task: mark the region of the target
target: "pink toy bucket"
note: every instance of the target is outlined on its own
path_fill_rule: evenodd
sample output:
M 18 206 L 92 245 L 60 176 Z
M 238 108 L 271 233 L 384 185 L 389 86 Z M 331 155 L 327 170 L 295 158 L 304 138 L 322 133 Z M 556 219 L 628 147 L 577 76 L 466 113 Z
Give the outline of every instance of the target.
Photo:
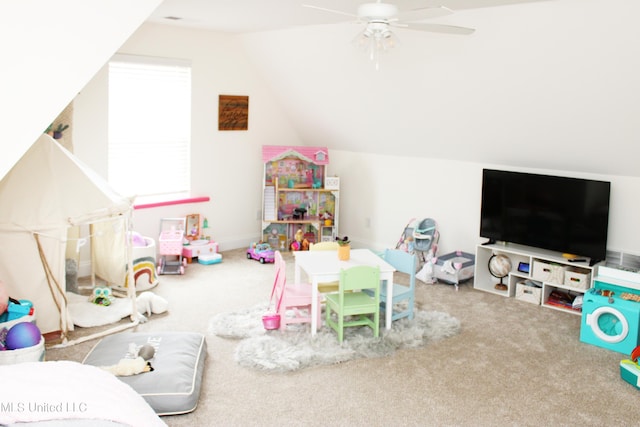
M 280 325 L 280 315 L 278 314 L 266 314 L 262 316 L 262 319 L 265 330 L 272 330 L 279 329 Z

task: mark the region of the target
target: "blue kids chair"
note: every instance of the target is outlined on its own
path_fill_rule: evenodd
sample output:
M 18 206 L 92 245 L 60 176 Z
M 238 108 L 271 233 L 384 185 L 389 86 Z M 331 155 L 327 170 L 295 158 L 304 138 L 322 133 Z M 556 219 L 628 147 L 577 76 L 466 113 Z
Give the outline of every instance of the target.
M 393 283 L 393 293 L 391 296 L 387 295 L 387 286 L 382 286 L 380 292 L 380 306 L 383 311 L 388 308 L 394 310 L 392 314 L 392 321 L 406 317 L 410 320 L 414 317 L 415 286 L 416 280 L 416 273 L 418 262 L 417 256 L 401 250 L 395 249 L 387 249 L 384 254 L 384 260 L 395 268 L 399 272 L 409 275 L 409 286 Z M 407 306 L 403 309 L 397 305 L 403 301 L 407 301 Z

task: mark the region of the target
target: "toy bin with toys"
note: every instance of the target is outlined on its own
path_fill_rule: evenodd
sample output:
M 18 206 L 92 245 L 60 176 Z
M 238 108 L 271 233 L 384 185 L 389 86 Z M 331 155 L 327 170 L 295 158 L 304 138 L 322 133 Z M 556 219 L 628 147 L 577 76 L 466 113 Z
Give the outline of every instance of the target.
M 31 302 L 27 300 L 17 300 L 10 298 L 8 304 L 7 309 L 4 313 L 0 314 L 0 365 L 5 365 L 26 362 L 44 361 L 45 352 L 44 343 L 44 339 L 35 321 L 35 311 Z
M 638 346 L 630 353 L 630 359 L 625 359 L 620 362 L 620 374 L 622 379 L 635 387 L 635 388 L 640 389 L 640 368 L 638 364 L 638 360 L 640 357 L 640 346 Z

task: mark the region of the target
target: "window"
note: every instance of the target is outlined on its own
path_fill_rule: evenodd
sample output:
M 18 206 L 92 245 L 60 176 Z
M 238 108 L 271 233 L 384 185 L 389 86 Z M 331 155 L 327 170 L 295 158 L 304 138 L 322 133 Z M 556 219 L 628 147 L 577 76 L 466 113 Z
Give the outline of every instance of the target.
M 108 181 L 115 191 L 127 196 L 155 196 L 175 194 L 183 196 L 190 192 L 190 140 L 191 118 L 191 67 L 185 61 L 124 55 L 117 55 L 109 62 L 108 153 Z

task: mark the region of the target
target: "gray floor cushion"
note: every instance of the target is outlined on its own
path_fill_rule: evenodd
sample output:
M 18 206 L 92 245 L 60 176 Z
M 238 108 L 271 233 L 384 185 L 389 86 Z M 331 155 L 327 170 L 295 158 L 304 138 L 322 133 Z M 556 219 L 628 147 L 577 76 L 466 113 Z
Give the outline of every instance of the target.
M 82 363 L 97 366 L 109 366 L 117 364 L 121 359 L 130 357 L 129 349 L 132 343 L 139 347 L 145 344 L 151 344 L 156 350 L 155 355 L 150 361 L 154 371 L 131 376 L 118 377 L 139 393 L 159 415 L 169 415 L 187 413 L 196 409 L 198 402 L 207 350 L 204 334 L 188 332 L 126 332 L 105 337 L 97 343 L 85 358 Z

